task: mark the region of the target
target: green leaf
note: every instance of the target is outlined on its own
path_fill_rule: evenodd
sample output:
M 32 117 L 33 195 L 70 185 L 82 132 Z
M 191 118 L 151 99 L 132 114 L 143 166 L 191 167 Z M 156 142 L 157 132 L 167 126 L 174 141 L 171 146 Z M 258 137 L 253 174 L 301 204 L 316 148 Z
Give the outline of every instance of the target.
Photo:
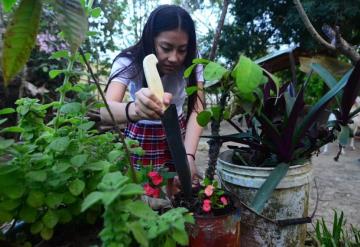
M 205 110 L 205 111 L 200 112 L 197 116 L 197 121 L 200 126 L 204 127 L 210 122 L 212 114 L 211 113 L 211 112 Z
M 4 123 L 9 119 L 7 118 L 3 118 L 5 119 L 0 119 L 0 125 Z M 1 147 L 0 146 L 0 148 L 1 148 Z
M 149 246 L 149 242 L 147 238 L 147 235 L 145 231 L 141 225 L 138 221 L 135 221 L 135 222 L 128 224 L 128 226 L 131 231 L 132 232 L 135 239 L 140 245 L 145 247 Z
M 112 150 L 107 156 L 110 162 L 113 162 L 121 156 L 124 155 L 124 151 L 120 150 Z
M 66 58 L 66 59 L 70 58 L 69 52 L 66 50 L 62 50 L 54 52 L 53 52 L 50 57 L 50 59 L 55 59 Z
M 219 81 L 224 75 L 227 71 L 224 67 L 218 64 L 213 62 L 209 62 L 205 67 L 204 72 L 204 79 L 207 81 Z
M 35 235 L 36 234 L 37 234 L 41 232 L 44 226 L 42 222 L 40 221 L 36 221 L 35 223 L 31 224 L 30 231 L 31 233 Z
M 210 60 L 202 58 L 196 58 L 194 59 L 193 59 L 192 63 L 197 64 L 204 64 L 205 65 L 211 62 Z
M 88 22 L 87 17 L 85 11 L 83 7 L 78 0 L 55 0 L 55 9 L 57 14 L 56 16 L 60 27 L 64 35 L 64 37 L 69 43 L 72 54 L 75 54 L 77 50 L 86 38 L 86 33 L 88 30 Z
M 52 238 L 53 234 L 53 229 L 45 227 L 41 230 L 40 234 L 41 236 L 44 240 L 50 240 Z
M 11 146 L 14 142 L 14 140 L 12 139 L 0 139 L 0 150 L 2 150 L 3 148 L 3 150 Z M 2 168 L 5 168 L 2 166 L 0 166 L 0 175 L 1 173 Z
M 46 196 L 45 201 L 46 205 L 50 208 L 57 208 L 62 202 L 63 198 L 63 194 L 57 193 L 53 193 L 51 192 Z
M 96 18 L 100 17 L 102 11 L 100 7 L 97 7 L 91 10 L 91 16 L 95 18 Z
M 16 2 L 18 0 L 1 0 L 2 3 L 4 7 L 5 12 L 10 12 L 11 10 L 11 9 Z
M 189 66 L 184 72 L 184 78 L 189 78 L 189 76 L 190 76 L 192 72 L 195 67 L 196 65 L 197 67 L 197 64 L 193 64 Z
M 87 159 L 88 157 L 88 155 L 86 154 L 79 154 L 81 155 L 77 155 L 71 158 L 70 163 L 71 161 L 72 165 L 79 167 L 83 165 Z
M 84 200 L 81 206 L 81 212 L 83 212 L 96 203 L 102 199 L 102 193 L 97 191 L 90 193 Z
M 150 219 L 155 219 L 157 215 L 150 207 L 150 206 L 146 204 L 142 201 L 133 201 L 126 206 L 128 211 L 135 216 L 141 219 L 147 219 L 152 220 Z
M 62 163 L 57 163 L 52 167 L 52 171 L 54 171 L 56 173 L 62 173 L 67 170 L 70 166 L 70 164 L 69 163 L 61 162 Z
M 81 109 L 81 103 L 77 102 L 70 102 L 72 103 L 67 103 L 63 105 L 60 109 L 61 112 L 64 113 L 79 113 Z
M 10 114 L 16 112 L 15 109 L 11 108 L 4 108 L 0 110 L 0 115 Z
M 38 208 L 43 205 L 44 201 L 44 197 L 45 197 L 44 193 L 40 191 L 30 191 L 29 196 L 28 196 L 26 201 L 28 205 L 34 208 Z
M 215 106 L 211 108 L 212 115 L 213 117 L 216 121 L 220 121 L 220 117 L 221 113 L 220 108 L 219 106 Z
M 21 201 L 19 200 L 5 200 L 0 202 L 0 211 L 4 210 L 6 211 L 10 211 L 18 207 L 21 203 Z
M 64 224 L 70 222 L 72 220 L 72 216 L 70 210 L 66 208 L 62 208 L 62 209 L 57 210 L 57 214 L 59 218 L 59 223 Z
M 186 89 L 185 90 L 187 95 L 189 96 L 197 92 L 198 91 L 198 87 L 196 86 L 189 86 L 191 87 L 186 87 Z
M 47 178 L 47 174 L 46 171 L 42 170 L 38 171 L 31 171 L 26 174 L 26 177 L 33 180 L 34 181 L 40 182 L 44 182 Z
M 21 219 L 28 223 L 34 223 L 37 217 L 37 210 L 33 208 L 26 205 L 24 205 L 20 211 L 19 215 L 20 219 Z
M 144 192 L 143 188 L 140 185 L 131 183 L 132 184 L 128 184 L 124 185 L 124 186 L 121 191 L 121 195 L 125 196 L 129 196 L 142 195 Z
M 9 212 L 2 210 L 0 210 L 0 223 L 3 223 L 11 221 L 13 218 L 13 217 Z
M 173 228 L 172 238 L 178 243 L 182 245 L 188 245 L 189 240 L 188 237 L 188 236 L 185 230 L 182 231 L 175 228 Z
M 17 199 L 21 197 L 24 193 L 25 192 L 25 188 L 21 185 L 20 184 L 17 186 L 12 186 L 7 188 L 3 191 L 9 198 L 13 199 Z
M 52 150 L 60 152 L 64 151 L 68 146 L 70 142 L 69 138 L 67 137 L 58 137 L 51 142 L 48 147 Z
M 251 208 L 255 210 L 257 213 L 261 213 L 268 199 L 271 197 L 272 193 L 288 171 L 289 165 L 285 163 L 279 163 L 271 172 L 269 176 L 266 180 L 261 186 L 257 192 L 254 199 L 251 204 Z
M 7 86 L 11 79 L 20 71 L 27 61 L 29 59 L 32 48 L 34 47 L 39 25 L 42 6 L 41 5 L 42 1 L 36 0 L 22 0 L 14 13 L 13 18 L 8 26 L 4 36 L 2 55 L 2 69 L 4 81 L 4 85 Z
M 56 77 L 62 73 L 66 72 L 64 71 L 66 70 L 60 70 L 54 69 L 56 70 L 50 70 L 49 73 L 49 77 L 52 79 L 56 78 Z
M 0 131 L 0 133 L 5 132 L 16 133 L 20 133 L 24 131 L 24 129 L 20 127 L 14 126 L 10 127 L 4 128 Z
M 101 161 L 96 162 L 88 164 L 87 164 L 82 168 L 85 170 L 97 171 L 101 171 L 105 169 L 105 167 L 110 167 L 112 164 L 106 161 L 101 160 Z
M 58 222 L 59 219 L 57 214 L 52 210 L 48 210 L 42 218 L 42 221 L 46 227 L 50 228 L 54 228 Z
M 85 187 L 85 183 L 81 180 L 80 179 L 76 179 L 70 183 L 69 187 L 69 191 L 75 196 L 76 196 L 80 195 L 82 191 L 83 191 Z
M 19 166 L 13 165 L 0 165 L 0 176 L 6 175 L 15 171 L 21 168 L 17 167 Z M 0 141 L 0 145 L 2 144 Z
M 254 91 L 257 87 L 263 83 L 263 72 L 260 66 L 255 63 L 250 59 L 244 56 L 241 56 L 239 61 L 235 67 L 231 74 L 232 76 L 235 80 L 237 88 L 238 89 L 240 93 L 245 94 L 254 92 Z
M 95 122 L 91 121 L 84 123 L 78 126 L 78 128 L 86 131 L 87 130 L 91 129 L 95 124 Z

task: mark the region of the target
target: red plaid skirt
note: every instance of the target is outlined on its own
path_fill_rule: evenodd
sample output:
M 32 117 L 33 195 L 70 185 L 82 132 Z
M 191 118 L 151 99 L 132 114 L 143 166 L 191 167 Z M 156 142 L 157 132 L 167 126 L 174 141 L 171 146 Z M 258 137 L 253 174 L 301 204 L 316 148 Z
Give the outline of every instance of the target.
M 133 154 L 131 156 L 131 162 L 134 167 L 138 169 L 142 166 L 152 165 L 154 170 L 157 170 L 165 165 L 169 166 L 170 170 L 173 170 L 173 164 L 168 144 L 166 138 L 166 134 L 162 124 L 151 124 L 133 123 L 129 123 L 125 131 L 125 136 L 139 142 L 140 147 L 142 147 L 145 152 L 145 156 L 140 156 Z M 182 135 L 184 140 L 185 135 L 186 123 L 183 113 L 179 118 L 179 123 Z

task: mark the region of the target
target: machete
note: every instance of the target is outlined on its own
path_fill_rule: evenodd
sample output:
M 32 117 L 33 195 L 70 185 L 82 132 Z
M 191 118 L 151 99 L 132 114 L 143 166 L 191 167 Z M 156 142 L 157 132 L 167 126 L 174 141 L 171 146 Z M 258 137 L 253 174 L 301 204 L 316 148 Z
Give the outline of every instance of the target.
M 182 190 L 186 199 L 190 200 L 192 195 L 191 175 L 187 158 L 186 151 L 184 146 L 180 128 L 176 106 L 172 104 L 166 109 L 164 109 L 164 113 L 161 117 L 161 121 L 165 130 L 166 136 L 172 159 L 180 181 Z M 154 54 L 150 54 L 144 58 L 143 63 L 144 72 L 148 87 L 155 95 L 158 99 L 162 101 L 164 93 L 162 82 L 156 66 L 158 60 Z

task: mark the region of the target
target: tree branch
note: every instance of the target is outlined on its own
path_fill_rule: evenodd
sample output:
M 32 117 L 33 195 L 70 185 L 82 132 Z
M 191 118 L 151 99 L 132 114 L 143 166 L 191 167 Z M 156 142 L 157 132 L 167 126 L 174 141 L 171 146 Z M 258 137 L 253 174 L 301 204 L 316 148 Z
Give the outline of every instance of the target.
M 336 50 L 335 46 L 332 45 L 322 38 L 315 29 L 310 21 L 301 4 L 299 0 L 293 0 L 293 2 L 306 28 L 314 39 L 318 42 L 324 46 L 328 49 L 333 51 Z
M 213 41 L 209 57 L 209 60 L 214 60 L 216 52 L 216 51 L 220 37 L 220 36 L 224 23 L 228 8 L 229 2 L 228 0 L 224 0 L 223 5 L 223 6 L 220 18 Z

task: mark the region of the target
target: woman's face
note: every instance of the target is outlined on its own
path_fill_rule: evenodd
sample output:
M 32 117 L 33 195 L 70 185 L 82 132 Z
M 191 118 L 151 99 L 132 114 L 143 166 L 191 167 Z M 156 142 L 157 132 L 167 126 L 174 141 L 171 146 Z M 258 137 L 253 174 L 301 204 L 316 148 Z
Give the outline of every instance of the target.
M 170 74 L 175 72 L 179 70 L 182 66 L 185 60 L 187 53 L 188 39 L 188 35 L 184 31 L 178 30 L 174 30 L 170 31 L 165 31 L 160 33 L 155 39 L 155 46 L 156 54 L 158 61 L 158 68 L 161 74 Z

